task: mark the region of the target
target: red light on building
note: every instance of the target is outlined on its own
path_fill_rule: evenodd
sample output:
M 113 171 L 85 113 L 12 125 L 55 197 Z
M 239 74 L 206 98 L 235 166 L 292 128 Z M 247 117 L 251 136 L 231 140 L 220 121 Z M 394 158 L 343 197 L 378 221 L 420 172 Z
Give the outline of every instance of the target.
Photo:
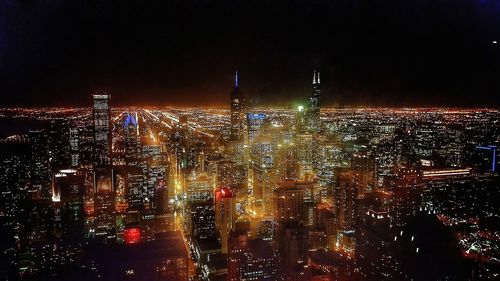
M 233 197 L 233 193 L 229 188 L 225 187 L 221 187 L 215 191 L 217 199 L 218 198 L 229 198 Z
M 128 228 L 124 230 L 124 240 L 126 244 L 131 244 L 140 242 L 141 236 L 141 229 L 138 227 L 131 227 L 133 228 Z

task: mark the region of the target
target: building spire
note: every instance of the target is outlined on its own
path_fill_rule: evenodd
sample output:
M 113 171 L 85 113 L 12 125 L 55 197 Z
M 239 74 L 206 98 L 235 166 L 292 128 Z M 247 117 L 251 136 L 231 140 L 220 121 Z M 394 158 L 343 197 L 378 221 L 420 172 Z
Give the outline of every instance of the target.
M 314 68 L 313 77 L 313 84 L 316 84 L 316 71 Z
M 317 84 L 320 84 L 320 72 L 317 72 Z
M 238 75 L 238 71 L 236 68 L 235 75 L 235 87 L 239 87 Z

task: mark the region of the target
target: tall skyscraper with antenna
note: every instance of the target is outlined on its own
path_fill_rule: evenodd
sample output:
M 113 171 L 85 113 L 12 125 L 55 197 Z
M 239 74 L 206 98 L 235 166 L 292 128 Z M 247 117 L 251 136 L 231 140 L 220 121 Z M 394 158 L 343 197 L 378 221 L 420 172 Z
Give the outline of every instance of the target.
M 231 140 L 243 140 L 243 131 L 244 113 L 245 99 L 243 94 L 240 90 L 239 83 L 238 71 L 236 69 L 235 76 L 235 81 L 233 89 L 230 96 L 231 100 L 231 125 L 230 136 Z
M 313 133 L 319 132 L 321 127 L 320 120 L 320 111 L 321 99 L 320 76 L 320 72 L 314 71 L 313 75 L 312 92 L 308 99 L 307 118 L 307 126 L 309 131 Z

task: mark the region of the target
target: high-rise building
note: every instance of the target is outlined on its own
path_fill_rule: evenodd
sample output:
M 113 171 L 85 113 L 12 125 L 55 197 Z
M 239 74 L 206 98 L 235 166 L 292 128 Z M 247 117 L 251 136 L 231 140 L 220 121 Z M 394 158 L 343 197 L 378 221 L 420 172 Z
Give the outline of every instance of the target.
M 230 136 L 232 140 L 243 140 L 243 123 L 244 119 L 245 99 L 243 94 L 240 90 L 238 73 L 236 70 L 235 75 L 235 81 L 233 89 L 230 96 L 231 100 L 231 127 Z
M 279 275 L 277 266 L 279 259 L 277 254 L 267 242 L 259 238 L 251 240 L 246 232 L 232 232 L 229 239 L 228 254 L 228 272 L 227 281 L 234 281 L 267 280 L 278 280 Z
M 78 167 L 80 164 L 80 143 L 79 132 L 79 128 L 75 127 L 71 127 L 70 129 L 69 127 L 69 139 L 70 159 L 70 166 L 74 168 Z
M 352 241 L 355 228 L 356 218 L 356 203 L 359 185 L 356 172 L 352 169 L 347 168 L 337 170 L 336 180 L 333 192 L 333 201 L 336 217 L 336 225 L 338 241 L 340 247 L 347 251 L 351 251 L 354 250 Z
M 215 213 L 216 229 L 219 235 L 221 243 L 223 253 L 227 253 L 228 249 L 228 239 L 230 231 L 234 229 L 236 217 L 235 200 L 234 196 L 231 190 L 225 187 L 220 187 L 215 192 Z
M 281 221 L 295 220 L 299 221 L 303 219 L 304 205 L 304 196 L 305 190 L 299 185 L 297 185 L 295 180 L 288 180 L 280 183 L 274 191 L 274 210 L 275 212 L 274 216 L 276 220 Z
M 64 169 L 56 173 L 53 178 L 52 189 L 52 200 L 55 207 L 56 217 L 55 222 L 56 226 L 56 230 L 61 232 L 57 233 L 66 239 L 76 239 L 76 241 L 83 238 L 84 228 L 84 222 L 83 199 L 84 192 L 83 177 L 82 175 L 78 175 L 76 170 L 70 169 Z
M 29 175 L 31 183 L 31 188 L 36 189 L 40 191 L 42 197 L 47 199 L 50 198 L 50 166 L 49 157 L 48 140 L 47 136 L 45 132 L 41 130 L 33 130 L 28 133 L 28 137 L 30 146 L 30 160 L 29 165 L 30 171 Z
M 60 169 L 67 168 L 70 164 L 70 146 L 69 125 L 67 120 L 61 119 L 54 119 L 56 120 L 51 120 L 49 124 L 48 135 L 49 153 L 50 165 L 54 172 Z
M 109 104 L 111 96 L 106 94 L 93 94 L 93 114 L 94 136 L 94 165 L 101 166 L 111 165 L 112 163 L 111 157 L 112 151 L 112 143 L 111 120 L 111 113 Z
M 125 156 L 125 160 L 128 165 L 136 166 L 138 164 L 140 153 L 138 125 L 137 118 L 131 113 L 129 113 L 126 118 L 123 126 L 124 132 Z
M 321 97 L 320 80 L 320 73 L 314 70 L 312 88 L 312 92 L 308 100 L 308 106 L 306 114 L 307 124 L 308 130 L 313 133 L 319 132 L 321 128 L 320 117 L 320 101 Z
M 247 116 L 247 121 L 248 139 L 248 143 L 252 143 L 256 137 L 260 134 L 261 130 L 262 127 L 267 116 L 263 113 L 248 113 Z
M 261 135 L 256 138 L 254 143 L 251 148 L 251 155 L 250 157 L 252 165 L 250 185 L 252 195 L 260 209 L 262 209 L 267 214 L 272 214 L 272 208 L 273 189 L 275 186 L 277 181 L 276 170 L 276 145 L 273 141 L 271 135 Z
M 295 221 L 287 221 L 287 222 L 280 223 L 278 234 L 278 244 L 281 260 L 281 271 L 286 280 L 304 280 L 299 278 L 304 274 L 305 265 L 307 264 L 308 248 L 308 229 L 302 224 Z
M 304 179 L 307 174 L 313 174 L 313 162 L 315 154 L 314 153 L 314 138 L 312 134 L 308 133 L 301 133 L 296 135 L 296 142 L 295 147 L 297 154 L 297 175 L 299 179 Z

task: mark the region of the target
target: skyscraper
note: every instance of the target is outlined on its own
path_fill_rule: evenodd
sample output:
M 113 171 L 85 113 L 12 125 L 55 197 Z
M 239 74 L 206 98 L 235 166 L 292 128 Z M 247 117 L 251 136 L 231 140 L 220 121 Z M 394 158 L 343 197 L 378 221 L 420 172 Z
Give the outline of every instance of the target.
M 320 81 L 320 73 L 314 70 L 312 88 L 312 92 L 308 99 L 307 118 L 307 122 L 308 130 L 312 132 L 318 132 L 320 129 L 320 100 L 321 96 Z
M 228 273 L 227 280 L 230 281 L 267 280 L 279 280 L 278 278 L 277 265 L 279 261 L 278 255 L 268 243 L 260 238 L 254 239 L 250 239 L 247 233 L 237 232 L 232 232 L 229 238 L 228 265 Z
M 356 216 L 356 202 L 359 185 L 358 173 L 355 170 L 348 168 L 337 170 L 336 182 L 333 191 L 333 200 L 336 217 L 336 227 L 339 246 L 347 252 L 353 251 L 353 236 L 355 228 Z
M 105 166 L 111 164 L 112 141 L 111 126 L 111 114 L 110 110 L 109 103 L 111 96 L 106 94 L 93 94 L 93 114 L 94 136 L 94 165 L 99 166 Z
M 139 143 L 138 124 L 136 119 L 132 113 L 129 113 L 126 118 L 124 124 L 125 146 L 125 160 L 128 165 L 136 165 L 139 157 L 139 149 L 140 151 Z
M 243 137 L 243 128 L 244 113 L 245 99 L 243 94 L 240 90 L 239 85 L 239 80 L 238 73 L 236 70 L 235 75 L 235 83 L 230 95 L 231 99 L 231 123 L 230 138 L 233 140 L 241 140 Z
M 231 190 L 227 188 L 223 187 L 215 190 L 215 212 L 216 228 L 220 238 L 223 253 L 227 253 L 228 249 L 228 237 L 231 230 L 234 229 L 236 217 L 235 203 L 235 199 L 233 194 Z

